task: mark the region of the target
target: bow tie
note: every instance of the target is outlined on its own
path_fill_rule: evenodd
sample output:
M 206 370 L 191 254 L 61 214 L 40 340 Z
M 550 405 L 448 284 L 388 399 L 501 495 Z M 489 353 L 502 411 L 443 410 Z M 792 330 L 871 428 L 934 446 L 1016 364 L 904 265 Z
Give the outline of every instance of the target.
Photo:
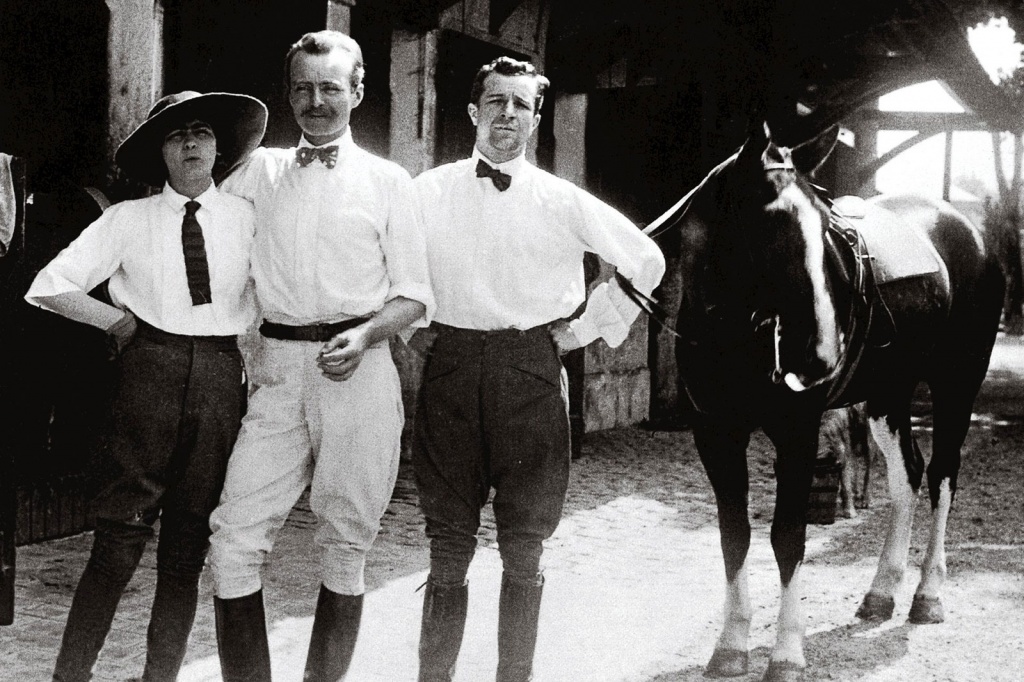
M 339 147 L 336 145 L 326 147 L 300 147 L 296 148 L 296 160 L 301 167 L 305 167 L 318 158 L 329 170 L 336 165 Z
M 496 188 L 500 191 L 505 191 L 510 187 L 512 179 L 510 175 L 502 172 L 496 168 L 492 167 L 479 158 L 476 168 L 476 176 L 479 178 L 489 177 Z

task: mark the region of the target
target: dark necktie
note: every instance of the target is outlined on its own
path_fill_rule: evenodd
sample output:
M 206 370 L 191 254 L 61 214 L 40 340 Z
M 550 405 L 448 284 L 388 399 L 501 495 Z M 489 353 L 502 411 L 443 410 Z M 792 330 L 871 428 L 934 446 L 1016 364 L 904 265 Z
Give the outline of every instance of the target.
M 212 299 L 209 270 L 205 249 L 205 242 L 200 224 L 196 218 L 196 213 L 201 206 L 198 202 L 188 200 L 185 204 L 185 214 L 182 224 L 182 238 L 186 275 L 193 305 L 199 305 L 211 303 Z
M 500 191 L 504 191 L 510 188 L 512 177 L 489 165 L 480 158 L 476 168 L 476 176 L 479 178 L 490 178 L 495 187 Z
M 336 165 L 339 147 L 336 145 L 326 147 L 300 147 L 296 148 L 296 160 L 301 167 L 305 167 L 318 158 L 329 170 Z

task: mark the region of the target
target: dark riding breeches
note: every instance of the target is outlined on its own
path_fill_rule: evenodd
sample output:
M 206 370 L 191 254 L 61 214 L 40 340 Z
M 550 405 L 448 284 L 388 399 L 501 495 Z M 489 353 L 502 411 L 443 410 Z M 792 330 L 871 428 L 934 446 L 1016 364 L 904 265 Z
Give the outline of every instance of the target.
M 475 550 L 481 510 L 494 487 L 493 505 L 499 549 L 506 574 L 525 582 L 536 582 L 544 540 L 551 536 L 560 521 L 568 480 L 570 452 L 566 375 L 547 328 L 485 332 L 434 325 L 441 329 L 427 362 L 416 415 L 413 455 L 418 488 L 431 549 L 431 582 L 440 585 L 462 585 Z
M 157 552 L 157 587 L 150 620 L 144 680 L 175 680 L 195 614 L 198 581 L 205 562 L 210 532 L 208 519 L 219 498 L 231 449 L 245 408 L 246 392 L 240 355 L 233 337 L 188 337 L 169 334 L 145 325 L 121 357 L 120 378 L 113 409 L 113 432 L 103 486 L 93 502 L 97 526 L 91 555 L 75 593 L 53 678 L 65 682 L 89 679 L 124 589 L 134 573 L 159 517 L 160 531 Z

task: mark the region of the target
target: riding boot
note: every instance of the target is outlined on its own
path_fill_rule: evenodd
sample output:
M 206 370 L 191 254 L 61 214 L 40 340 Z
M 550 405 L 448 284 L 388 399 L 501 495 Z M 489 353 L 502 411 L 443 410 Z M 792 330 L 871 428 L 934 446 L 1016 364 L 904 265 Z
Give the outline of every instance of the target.
M 535 582 L 521 582 L 512 578 L 507 574 L 503 574 L 499 602 L 498 641 L 498 657 L 497 682 L 527 682 L 532 679 L 533 660 L 537 636 L 540 606 L 543 587 L 543 577 L 539 575 Z
M 433 584 L 428 579 L 424 599 L 419 647 L 419 682 L 451 682 L 454 676 L 457 659 L 461 646 L 466 619 L 468 599 L 468 585 L 454 586 L 441 586 Z
M 176 680 L 186 652 L 188 638 L 192 628 L 196 612 L 199 576 L 174 576 L 158 572 L 155 595 L 147 635 L 147 653 L 142 682 L 172 682 Z
M 214 598 L 216 631 L 223 682 L 271 682 L 270 658 L 262 590 L 250 595 L 232 599 Z
M 363 604 L 363 595 L 349 595 L 334 593 L 321 584 L 313 625 L 312 633 L 303 678 L 304 682 L 336 682 L 343 680 L 351 662 L 360 624 Z

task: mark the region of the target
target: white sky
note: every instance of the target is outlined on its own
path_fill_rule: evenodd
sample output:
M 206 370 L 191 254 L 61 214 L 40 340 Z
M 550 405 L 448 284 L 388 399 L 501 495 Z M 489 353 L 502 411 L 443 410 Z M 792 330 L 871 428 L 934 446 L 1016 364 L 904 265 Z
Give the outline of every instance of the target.
M 916 192 L 938 197 L 942 195 L 945 135 L 937 135 L 917 144 L 881 168 L 876 175 L 876 186 L 880 192 Z M 988 132 L 954 132 L 953 142 L 951 199 L 958 204 L 962 201 L 981 200 L 957 185 L 957 178 L 972 176 L 981 181 L 988 194 L 995 195 L 996 185 L 991 138 Z M 1015 33 L 1002 18 L 984 27 L 968 30 L 968 39 L 979 60 L 994 82 L 1021 65 L 1024 46 L 1015 42 Z M 938 81 L 930 81 L 892 92 L 879 99 L 879 109 L 885 111 L 964 112 L 963 108 Z M 914 134 L 910 131 L 880 131 L 878 137 L 878 153 L 883 154 Z M 1005 168 L 1010 172 L 1012 161 L 1012 139 L 1004 135 L 1003 146 Z

